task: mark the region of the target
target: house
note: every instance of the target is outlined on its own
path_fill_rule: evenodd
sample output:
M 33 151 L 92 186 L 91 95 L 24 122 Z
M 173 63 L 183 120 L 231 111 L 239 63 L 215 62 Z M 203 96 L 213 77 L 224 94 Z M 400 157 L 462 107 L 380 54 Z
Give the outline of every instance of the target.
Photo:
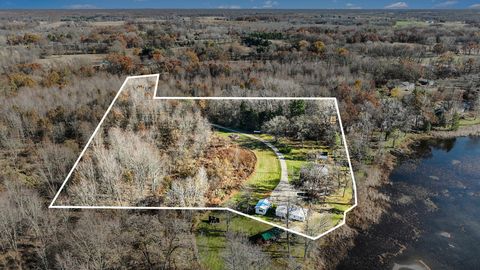
M 322 151 L 318 153 L 317 152 L 316 159 L 319 160 L 328 160 L 328 151 Z
M 288 212 L 289 219 L 303 222 L 305 221 L 308 213 L 308 209 L 293 205 L 291 205 L 289 209 L 288 209 L 287 205 L 281 205 L 276 208 L 276 215 L 277 217 L 286 218 Z
M 418 84 L 422 86 L 428 86 L 430 87 L 434 85 L 434 81 L 433 80 L 423 79 L 425 78 L 421 78 L 418 80 Z
M 261 199 L 263 200 L 259 200 L 255 207 L 255 213 L 261 215 L 265 215 L 270 207 L 272 206 L 271 202 L 267 199 Z
M 327 151 L 320 151 L 316 152 L 311 152 L 307 153 L 307 159 L 313 162 L 318 161 L 327 161 L 329 158 L 329 152 Z
M 411 83 L 407 81 L 403 81 L 403 82 L 396 80 L 392 80 L 394 81 L 389 81 L 386 86 L 387 86 L 388 89 L 392 91 L 392 90 L 397 89 L 403 91 L 411 91 L 415 90 L 415 83 Z
M 415 85 L 414 83 L 406 82 L 402 82 L 396 87 L 400 89 L 400 90 L 407 91 L 411 91 L 415 90 Z
M 329 175 L 329 171 L 327 167 L 328 166 L 322 166 L 320 169 L 319 174 L 323 177 L 327 177 Z

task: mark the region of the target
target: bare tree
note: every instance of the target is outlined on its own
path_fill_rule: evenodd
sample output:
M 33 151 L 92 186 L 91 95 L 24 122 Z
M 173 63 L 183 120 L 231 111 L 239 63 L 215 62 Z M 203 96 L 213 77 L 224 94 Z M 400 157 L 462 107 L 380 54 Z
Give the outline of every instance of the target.
M 41 159 L 40 170 L 40 174 L 46 186 L 48 192 L 53 195 L 57 190 L 58 187 L 64 180 L 73 163 L 75 155 L 72 149 L 64 145 L 56 144 L 49 142 L 45 142 L 42 147 L 38 150 L 38 154 Z
M 15 255 L 14 260 L 17 265 L 21 270 L 22 264 L 18 247 L 19 241 L 20 236 L 25 229 L 25 226 L 22 222 L 23 219 L 16 206 L 11 200 L 7 194 L 3 193 L 0 196 L 0 246 L 3 250 L 7 249 L 11 249 Z
M 57 255 L 57 261 L 60 265 L 69 266 L 68 260 L 71 260 L 73 256 L 78 264 L 76 267 L 79 269 L 104 269 L 112 267 L 114 268 L 119 267 L 120 255 L 116 234 L 119 233 L 119 221 L 116 219 L 102 219 L 94 213 L 86 213 L 79 221 L 73 230 L 67 236 L 68 250 Z
M 98 195 L 98 184 L 96 180 L 96 169 L 91 157 L 85 155 L 77 167 L 77 172 L 75 182 L 69 189 L 69 193 L 72 197 L 72 202 L 77 203 L 81 205 L 94 205 L 97 203 Z
M 270 258 L 258 246 L 250 244 L 245 236 L 233 233 L 227 233 L 226 240 L 227 238 L 227 243 L 225 249 L 222 254 L 225 269 L 232 270 L 242 270 L 246 269 L 250 270 L 259 269 L 268 269 L 270 266 Z
M 167 203 L 170 205 L 185 207 L 193 207 L 204 206 L 205 202 L 205 194 L 207 191 L 209 186 L 206 171 L 202 166 L 194 177 L 188 177 L 182 180 L 176 180 L 172 183 L 172 187 L 168 192 L 166 196 Z
M 325 198 L 330 192 L 333 188 L 338 186 L 339 178 L 333 177 L 333 174 L 327 169 L 326 165 L 322 165 L 313 163 L 309 163 L 301 168 L 300 173 L 300 178 L 299 183 L 302 188 L 313 197 L 318 199 Z
M 276 116 L 264 124 L 262 128 L 265 132 L 272 134 L 275 136 L 275 141 L 279 141 L 278 140 L 281 135 L 285 136 L 289 126 L 289 120 L 284 116 Z

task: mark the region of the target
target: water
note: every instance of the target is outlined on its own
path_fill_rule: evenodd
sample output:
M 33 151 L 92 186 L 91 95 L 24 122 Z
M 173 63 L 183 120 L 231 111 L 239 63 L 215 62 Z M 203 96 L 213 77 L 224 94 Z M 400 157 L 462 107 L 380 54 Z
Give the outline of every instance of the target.
M 383 190 L 391 197 L 391 206 L 378 225 L 373 226 L 357 238 L 355 248 L 349 252 L 348 257 L 340 265 L 339 269 L 476 269 L 480 269 L 480 137 L 462 137 L 454 139 L 421 142 L 416 148 L 416 156 L 400 161 L 390 176 L 391 184 Z

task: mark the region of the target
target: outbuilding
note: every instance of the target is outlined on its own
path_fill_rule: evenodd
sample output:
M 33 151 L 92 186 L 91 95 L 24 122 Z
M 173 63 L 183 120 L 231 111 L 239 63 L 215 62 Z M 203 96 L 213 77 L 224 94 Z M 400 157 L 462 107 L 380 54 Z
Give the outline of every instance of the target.
M 268 230 L 257 234 L 250 237 L 250 241 L 256 244 L 262 244 L 278 240 L 283 232 L 284 231 L 278 228 L 273 228 Z

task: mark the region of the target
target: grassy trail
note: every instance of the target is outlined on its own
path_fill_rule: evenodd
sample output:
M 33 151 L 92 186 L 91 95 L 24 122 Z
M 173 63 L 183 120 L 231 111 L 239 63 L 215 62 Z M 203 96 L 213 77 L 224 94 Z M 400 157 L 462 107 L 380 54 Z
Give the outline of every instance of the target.
M 281 172 L 280 164 L 278 159 L 274 152 L 267 146 L 263 143 L 259 141 L 244 135 L 238 133 L 221 131 L 216 131 L 217 135 L 228 138 L 232 134 L 240 135 L 236 142 L 238 144 L 253 151 L 257 158 L 257 163 L 254 171 L 244 184 L 244 187 L 239 191 L 234 194 L 226 204 L 239 205 L 255 205 L 258 200 L 267 197 L 278 184 L 280 180 Z

